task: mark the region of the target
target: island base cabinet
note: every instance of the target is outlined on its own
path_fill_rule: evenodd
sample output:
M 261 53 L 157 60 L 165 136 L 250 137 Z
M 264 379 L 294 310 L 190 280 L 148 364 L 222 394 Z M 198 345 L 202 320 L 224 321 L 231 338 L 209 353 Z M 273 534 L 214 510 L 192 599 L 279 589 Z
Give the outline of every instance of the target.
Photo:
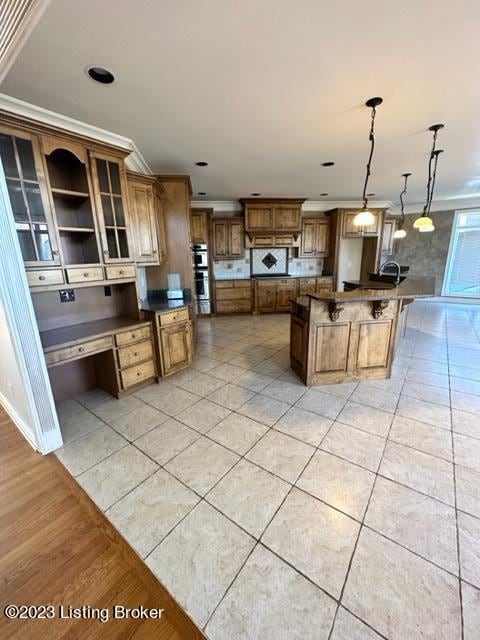
M 190 365 L 192 361 L 192 331 L 190 322 L 184 322 L 165 327 L 159 330 L 159 339 L 161 370 L 162 376 L 168 376 Z

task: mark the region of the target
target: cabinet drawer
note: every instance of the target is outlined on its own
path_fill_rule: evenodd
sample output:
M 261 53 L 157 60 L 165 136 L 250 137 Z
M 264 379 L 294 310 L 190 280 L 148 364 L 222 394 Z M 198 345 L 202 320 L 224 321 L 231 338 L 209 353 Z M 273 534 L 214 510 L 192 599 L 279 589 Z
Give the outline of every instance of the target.
M 232 288 L 226 289 L 221 289 L 216 292 L 216 300 L 231 300 L 246 299 L 250 299 L 251 295 L 251 291 L 250 288 Z
M 121 381 L 123 389 L 126 389 L 147 379 L 154 377 L 155 373 L 153 359 L 144 363 L 124 370 L 120 372 Z
M 146 339 L 151 337 L 151 326 L 143 326 L 129 331 L 116 334 L 115 339 L 117 346 L 123 346 L 135 342 Z
M 273 246 L 274 242 L 274 237 L 272 236 L 254 236 L 252 240 L 252 245 L 256 247 L 267 246 Z
M 28 283 L 30 287 L 37 286 L 42 286 L 60 284 L 64 283 L 64 278 L 63 273 L 61 269 L 55 269 L 53 270 L 42 270 L 28 271 L 26 272 Z
M 102 338 L 94 339 L 76 346 L 59 349 L 45 354 L 46 361 L 48 365 L 58 363 L 73 358 L 82 357 L 82 356 L 96 352 L 107 350 L 113 346 L 112 338 L 110 335 Z
M 225 300 L 216 302 L 216 313 L 227 313 L 246 312 L 250 312 L 252 309 L 252 304 L 250 299 L 241 299 L 237 300 Z
M 99 281 L 103 280 L 103 271 L 102 267 L 86 267 L 84 268 L 76 268 L 66 269 L 67 279 L 68 283 L 77 283 L 93 281 Z
M 128 278 L 135 278 L 135 265 L 119 265 L 117 266 L 106 266 L 106 276 L 107 280 L 119 279 Z
M 290 235 L 286 236 L 275 236 L 274 241 L 274 245 L 277 246 L 293 246 L 295 243 L 293 235 Z
M 128 367 L 148 359 L 152 359 L 153 353 L 151 340 L 147 340 L 131 346 L 124 347 L 118 350 L 118 360 L 120 368 Z
M 276 281 L 276 282 L 278 286 L 287 286 L 290 288 L 296 288 L 296 280 L 294 279 L 280 279 Z
M 177 311 L 171 312 L 159 315 L 160 326 L 167 326 L 173 324 L 177 322 L 183 322 L 188 321 L 189 317 L 188 309 L 180 309 Z

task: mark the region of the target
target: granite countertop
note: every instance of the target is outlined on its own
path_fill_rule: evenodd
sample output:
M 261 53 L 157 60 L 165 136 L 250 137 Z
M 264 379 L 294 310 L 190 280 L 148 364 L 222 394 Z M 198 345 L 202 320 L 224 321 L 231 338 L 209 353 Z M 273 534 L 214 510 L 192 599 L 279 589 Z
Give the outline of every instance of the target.
M 342 292 L 338 291 L 316 295 L 309 294 L 308 297 L 317 300 L 329 302 L 345 302 L 370 301 L 390 299 L 403 299 L 431 297 L 435 296 L 435 278 L 421 277 L 407 277 L 404 281 L 397 286 L 384 286 L 377 281 L 364 280 L 358 281 L 347 281 L 345 283 L 360 287 L 352 291 L 346 291 Z M 305 304 L 302 302 L 297 301 L 298 304 Z
M 158 313 L 162 313 L 174 310 L 182 309 L 187 307 L 192 304 L 192 300 L 188 298 L 175 300 L 155 299 L 149 299 L 141 301 L 140 308 L 143 310 Z

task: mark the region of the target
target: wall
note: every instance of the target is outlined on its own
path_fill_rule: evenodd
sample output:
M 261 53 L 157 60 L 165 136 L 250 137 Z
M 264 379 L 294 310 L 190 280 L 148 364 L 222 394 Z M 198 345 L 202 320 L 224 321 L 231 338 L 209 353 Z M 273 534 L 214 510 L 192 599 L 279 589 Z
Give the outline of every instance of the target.
M 33 421 L 24 385 L 13 346 L 2 299 L 0 295 L 0 402 L 2 402 L 16 424 L 22 426 L 22 430 L 31 442 L 37 444 L 33 426 Z
M 419 214 L 407 215 L 404 228 L 407 232 L 406 238 L 395 242 L 394 253 L 391 259 L 396 260 L 400 265 L 410 265 L 409 275 L 436 277 L 436 295 L 440 295 L 442 287 L 455 211 L 443 211 L 429 214 L 435 226 L 435 231 L 428 233 L 421 233 L 413 228 L 413 223 Z

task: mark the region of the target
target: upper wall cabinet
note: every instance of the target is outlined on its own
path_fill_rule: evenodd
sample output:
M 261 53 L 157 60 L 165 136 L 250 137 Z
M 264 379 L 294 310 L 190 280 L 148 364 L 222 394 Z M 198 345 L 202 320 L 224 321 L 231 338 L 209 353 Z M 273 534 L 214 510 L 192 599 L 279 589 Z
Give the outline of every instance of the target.
M 243 220 L 236 218 L 227 218 L 221 219 L 212 219 L 213 255 L 213 259 L 243 259 L 245 255 L 244 232 L 244 225 Z
M 125 173 L 123 162 L 114 156 L 90 152 L 97 209 L 103 250 L 103 257 L 105 262 L 124 262 L 133 260 L 128 223 L 127 191 Z
M 24 261 L 27 266 L 50 266 L 60 264 L 60 259 L 56 233 L 48 197 L 39 145 L 37 138 L 29 133 L 12 129 L 1 128 L 0 135 L 0 155 L 3 165 L 16 228 Z
M 328 255 L 328 241 L 329 223 L 327 219 L 321 218 L 302 218 L 302 224 L 301 245 L 299 255 L 303 257 L 324 257 Z
M 359 211 L 350 211 L 348 212 L 344 212 L 342 233 L 343 237 L 372 237 L 380 235 L 381 217 L 379 211 L 372 211 L 375 218 L 374 224 L 367 227 L 361 227 L 353 225 L 353 221 L 358 212 Z
M 276 233 L 299 233 L 301 230 L 301 206 L 304 201 L 303 199 L 256 199 L 241 199 L 245 212 L 245 231 L 250 234 L 259 233 L 265 234 L 265 232 Z
M 157 200 L 155 196 L 155 178 L 138 174 L 127 173 L 127 179 L 129 194 L 129 207 L 134 249 L 135 262 L 147 264 L 160 264 L 162 256 L 159 247 L 157 216 L 162 213 L 156 211 Z
M 61 258 L 62 264 L 70 266 L 75 265 L 98 264 L 100 260 L 96 219 L 94 214 L 92 188 L 88 168 L 88 154 L 84 147 L 50 137 L 43 137 L 42 142 L 42 149 L 44 153 L 51 204 L 59 235 Z
M 206 211 L 193 210 L 191 213 L 191 239 L 192 243 L 204 244 L 207 243 L 207 238 L 208 234 L 207 229 L 207 215 Z

